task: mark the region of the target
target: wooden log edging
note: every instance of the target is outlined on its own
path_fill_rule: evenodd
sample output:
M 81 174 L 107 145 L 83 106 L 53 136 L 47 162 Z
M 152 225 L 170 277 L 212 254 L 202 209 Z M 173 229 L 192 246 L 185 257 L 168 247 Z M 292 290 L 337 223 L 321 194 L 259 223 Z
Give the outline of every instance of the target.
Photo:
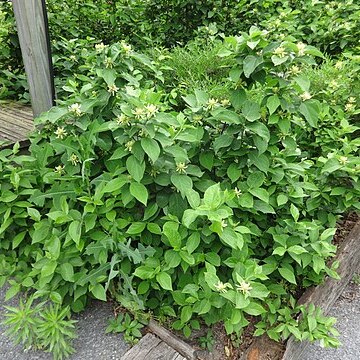
M 156 335 L 167 344 L 175 350 L 186 358 L 190 360 L 196 360 L 197 358 L 196 350 L 179 338 L 153 320 L 150 320 L 148 327 L 149 330 Z
M 311 303 L 322 308 L 324 314 L 327 315 L 332 307 L 354 275 L 359 270 L 360 262 L 360 219 L 355 225 L 340 247 L 334 260 L 339 260 L 339 266 L 337 270 L 340 280 L 327 277 L 323 283 L 315 287 L 309 288 L 299 299 L 298 304 L 309 306 Z M 248 349 L 239 360 L 263 360 L 268 359 L 267 353 L 270 348 L 274 347 L 276 343 L 264 335 L 255 339 Z M 282 360 L 304 360 L 302 354 L 310 345 L 309 341 L 299 342 L 293 336 L 287 341 L 284 355 L 278 354 Z

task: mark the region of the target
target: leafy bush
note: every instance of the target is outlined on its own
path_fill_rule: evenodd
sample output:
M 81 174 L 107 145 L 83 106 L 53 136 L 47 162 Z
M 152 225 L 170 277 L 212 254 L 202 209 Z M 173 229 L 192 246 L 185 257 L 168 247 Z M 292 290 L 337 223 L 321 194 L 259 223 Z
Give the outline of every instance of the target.
M 173 327 L 182 330 L 187 337 L 203 321 L 208 325 L 223 321 L 228 333 L 239 333 L 249 324 L 248 316 L 258 316 L 256 336 L 266 332 L 272 339 L 279 340 L 292 334 L 299 340 L 322 340 L 327 347 L 339 344 L 331 335 L 333 320 L 323 318 L 319 310 L 299 308 L 294 297 L 298 288 L 320 283 L 326 275 L 336 277 L 336 263 L 329 268 L 326 261 L 335 254 L 336 248 L 331 242 L 337 217 L 352 207 L 359 209 L 359 177 L 357 126 L 351 122 L 359 111 L 352 99 L 345 108 L 314 92 L 313 85 L 303 70 L 316 64 L 313 57 L 323 55 L 315 48 L 286 38 L 281 42 L 272 42 L 263 31 L 253 27 L 248 33 L 226 39 L 218 54 L 230 66 L 227 96 L 217 99 L 198 89 L 183 96 L 184 104 L 173 105 L 162 84 L 163 75 L 146 56 L 137 53 L 125 43 L 108 46 L 100 44 L 87 55 L 89 62 L 83 65 L 88 73 L 71 80 L 65 90 L 70 93 L 66 100 L 38 119 L 40 125 L 31 139 L 30 154 L 20 154 L 17 147 L 1 150 L 0 240 L 2 271 L 1 282 L 12 276 L 7 299 L 23 288 L 35 289 L 37 294 L 78 311 L 83 310 L 89 295 L 105 301 L 108 293 L 132 311 L 150 311 L 159 318 L 174 318 Z M 320 130 L 334 139 L 332 146 L 319 140 Z M 299 311 L 304 312 L 303 322 L 292 318 Z

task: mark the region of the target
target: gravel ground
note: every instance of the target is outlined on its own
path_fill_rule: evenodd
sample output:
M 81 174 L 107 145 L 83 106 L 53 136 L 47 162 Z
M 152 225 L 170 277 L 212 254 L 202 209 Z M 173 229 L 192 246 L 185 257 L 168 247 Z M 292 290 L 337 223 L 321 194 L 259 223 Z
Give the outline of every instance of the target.
M 303 354 L 303 360 L 360 360 L 360 286 L 353 283 L 350 283 L 342 295 L 338 300 L 332 309 L 329 315 L 337 318 L 336 328 L 341 332 L 340 340 L 342 344 L 339 349 L 325 349 L 316 344 L 309 347 L 307 352 Z
M 100 360 L 119 360 L 124 353 L 130 348 L 123 340 L 121 335 L 117 334 L 105 334 L 105 330 L 107 326 L 107 319 L 112 318 L 112 309 L 110 304 L 101 302 L 94 301 L 85 312 L 74 318 L 78 320 L 77 327 L 77 333 L 78 337 L 73 344 L 77 352 L 68 359 L 71 360 L 89 360 L 93 359 Z M 50 354 L 38 351 L 31 351 L 25 352 L 21 346 L 15 346 L 4 333 L 5 328 L 0 324 L 0 360 L 50 360 L 53 358 Z M 18 299 L 12 299 L 5 304 L 4 301 L 5 287 L 0 290 L 0 323 L 3 318 L 4 310 L 3 305 L 16 306 Z

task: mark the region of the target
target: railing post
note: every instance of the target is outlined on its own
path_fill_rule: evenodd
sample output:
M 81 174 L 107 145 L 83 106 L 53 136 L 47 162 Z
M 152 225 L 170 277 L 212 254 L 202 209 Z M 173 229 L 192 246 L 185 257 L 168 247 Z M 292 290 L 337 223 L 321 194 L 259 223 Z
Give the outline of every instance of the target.
M 34 117 L 49 109 L 54 105 L 54 100 L 55 94 L 52 68 L 52 64 L 47 19 L 46 5 L 45 0 L 12 0 L 21 50 L 29 87 L 32 106 Z

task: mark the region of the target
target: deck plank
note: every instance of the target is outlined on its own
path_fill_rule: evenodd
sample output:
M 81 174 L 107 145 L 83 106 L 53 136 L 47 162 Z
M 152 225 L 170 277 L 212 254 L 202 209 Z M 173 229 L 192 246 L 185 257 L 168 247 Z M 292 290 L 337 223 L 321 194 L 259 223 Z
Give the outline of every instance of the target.
M 12 143 L 19 141 L 21 142 L 27 140 L 29 134 L 34 128 L 33 118 L 32 111 L 30 107 L 15 103 L 11 103 L 3 104 L 0 103 L 0 141 L 8 141 Z
M 139 343 L 129 350 L 125 355 L 121 357 L 121 360 L 182 360 L 186 360 L 186 359 L 164 342 L 154 335 L 150 333 L 148 333 L 141 339 Z

